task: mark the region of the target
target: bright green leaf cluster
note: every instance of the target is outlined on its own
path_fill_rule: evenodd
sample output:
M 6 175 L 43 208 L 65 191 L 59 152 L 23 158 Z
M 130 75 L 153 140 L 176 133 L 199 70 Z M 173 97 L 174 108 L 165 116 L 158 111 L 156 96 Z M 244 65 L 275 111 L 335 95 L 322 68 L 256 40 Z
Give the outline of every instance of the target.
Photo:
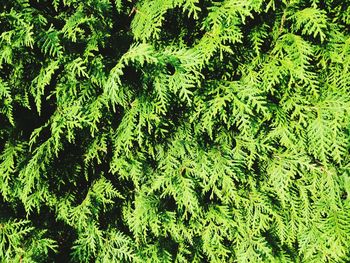
M 316 262 L 350 262 L 350 2 L 334 0 L 223 0 L 3 0 L 0 9 L 0 262 L 179 262 Z

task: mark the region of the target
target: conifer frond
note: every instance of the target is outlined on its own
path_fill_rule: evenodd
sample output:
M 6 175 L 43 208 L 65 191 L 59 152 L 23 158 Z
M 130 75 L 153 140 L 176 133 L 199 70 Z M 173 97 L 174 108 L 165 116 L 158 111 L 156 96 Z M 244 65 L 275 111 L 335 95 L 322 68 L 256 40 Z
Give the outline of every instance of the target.
M 319 37 L 322 43 L 324 41 L 326 37 L 327 23 L 327 19 L 326 12 L 317 8 L 306 8 L 300 11 L 299 11 L 292 15 L 291 19 L 295 21 L 295 30 L 297 31 L 301 29 L 302 34 L 306 34 L 311 35 L 316 38 L 317 37 Z
M 165 263 L 170 262 L 348 262 L 350 258 L 350 219 L 350 155 L 350 38 L 348 28 L 350 21 L 348 1 L 328 0 L 225 0 L 221 1 L 177 0 L 56 0 L 50 1 L 2 0 L 0 10 L 0 176 L 0 262 L 48 262 L 52 261 Z
M 56 31 L 52 25 L 50 27 L 45 34 L 43 34 L 41 40 L 40 38 L 39 43 L 42 42 L 41 48 L 44 53 L 49 55 L 52 56 L 56 56 L 60 57 L 63 53 L 63 48 L 60 43 L 59 35 L 57 29 Z
M 38 231 L 32 226 L 28 220 L 9 220 L 7 221 L 0 221 L 0 257 L 3 262 L 8 262 L 23 261 L 32 262 L 36 260 L 39 262 L 43 262 L 42 257 L 48 255 L 49 251 L 55 251 L 58 245 L 51 239 L 43 237 L 46 231 Z
M 8 86 L 8 84 L 1 79 L 0 80 L 0 98 L 2 101 L 2 105 L 0 108 L 0 112 L 4 114 L 8 119 L 11 124 L 14 125 L 13 111 L 13 107 L 12 104 L 13 100 L 11 94 L 10 89 Z
M 40 114 L 41 112 L 41 101 L 45 91 L 45 86 L 49 85 L 51 80 L 52 76 L 59 67 L 59 61 L 53 61 L 45 67 L 42 67 L 38 76 L 33 79 L 32 84 L 31 91 L 35 101 L 38 113 Z

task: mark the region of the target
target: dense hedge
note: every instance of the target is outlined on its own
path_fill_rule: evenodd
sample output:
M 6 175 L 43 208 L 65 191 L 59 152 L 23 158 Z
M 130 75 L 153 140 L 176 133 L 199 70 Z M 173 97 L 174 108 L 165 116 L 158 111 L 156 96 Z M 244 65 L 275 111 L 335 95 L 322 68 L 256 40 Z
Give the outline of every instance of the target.
M 0 262 L 240 262 L 350 262 L 350 0 L 138 0 L 2 0 L 0 6 Z

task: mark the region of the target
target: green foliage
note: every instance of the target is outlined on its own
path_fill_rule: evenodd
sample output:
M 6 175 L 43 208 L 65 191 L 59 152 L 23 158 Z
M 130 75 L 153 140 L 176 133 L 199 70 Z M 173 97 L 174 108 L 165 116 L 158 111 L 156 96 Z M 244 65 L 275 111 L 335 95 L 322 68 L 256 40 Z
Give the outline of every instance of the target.
M 30 222 L 25 220 L 18 221 L 14 220 L 8 220 L 10 221 L 0 223 L 0 246 L 1 250 L 0 254 L 1 262 L 9 262 L 10 259 L 12 263 L 13 262 L 44 262 L 42 258 L 48 255 L 49 250 L 55 251 L 56 247 L 55 243 L 52 239 L 46 238 L 42 238 L 46 231 L 41 230 L 37 230 L 29 225 Z
M 350 5 L 347 1 L 263 0 L 83 0 L 3 0 L 0 11 L 0 262 L 184 262 L 350 262 L 350 239 Z

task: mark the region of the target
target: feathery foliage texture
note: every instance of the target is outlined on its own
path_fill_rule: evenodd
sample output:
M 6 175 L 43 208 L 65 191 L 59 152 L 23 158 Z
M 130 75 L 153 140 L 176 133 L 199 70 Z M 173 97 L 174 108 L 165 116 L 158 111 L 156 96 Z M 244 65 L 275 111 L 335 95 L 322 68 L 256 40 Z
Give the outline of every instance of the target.
M 138 262 L 142 263 L 191 262 L 350 262 L 350 0 L 29 0 L 2 0 L 0 6 L 0 262 Z

